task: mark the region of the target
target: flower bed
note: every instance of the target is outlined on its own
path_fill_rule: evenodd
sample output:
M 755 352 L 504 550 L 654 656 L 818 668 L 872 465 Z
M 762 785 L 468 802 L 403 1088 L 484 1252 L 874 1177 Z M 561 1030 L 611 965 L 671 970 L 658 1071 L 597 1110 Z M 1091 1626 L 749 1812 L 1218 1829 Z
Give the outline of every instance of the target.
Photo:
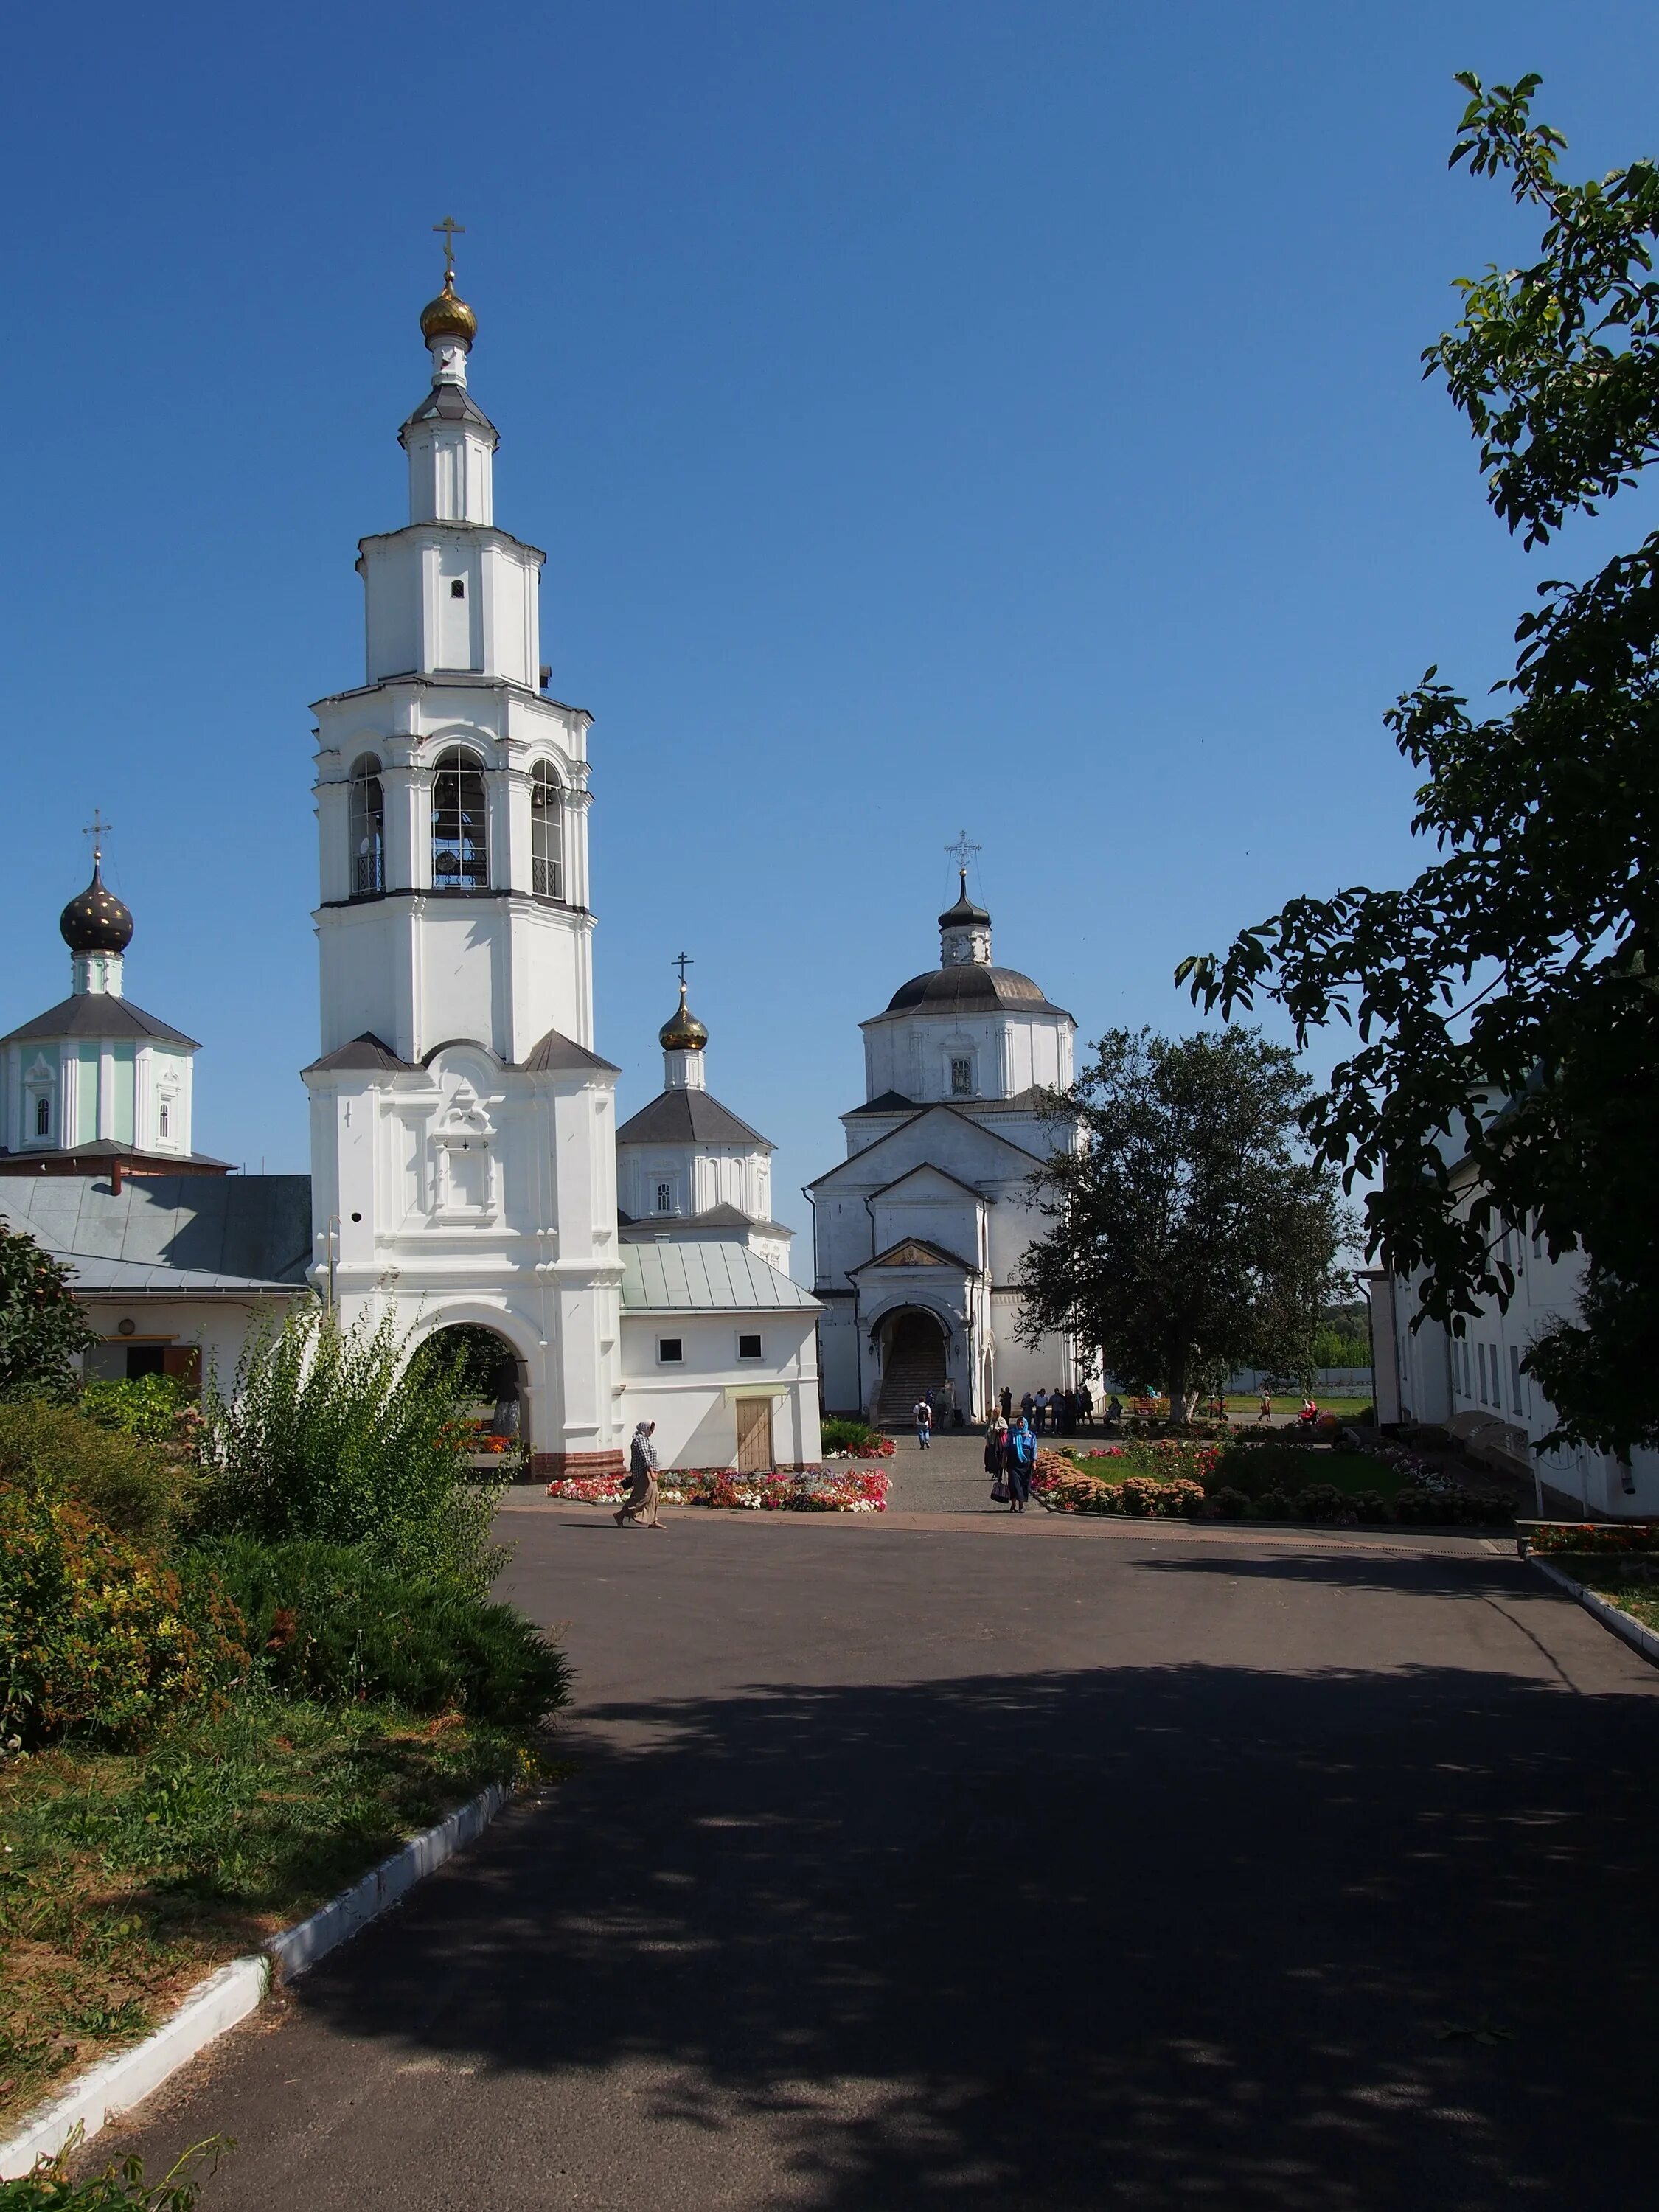
M 1436 1474 L 1409 1453 L 1387 1452 L 1391 1474 L 1406 1478 L 1391 1497 L 1353 1484 L 1351 1474 L 1358 1456 L 1296 1452 L 1310 1475 L 1345 1456 L 1340 1480 L 1304 1480 L 1300 1474 L 1240 1487 L 1256 1446 L 1230 1452 L 1193 1443 L 1168 1439 L 1068 1456 L 1040 1448 L 1032 1486 L 1034 1496 L 1049 1510 L 1126 1516 L 1300 1522 L 1339 1527 L 1396 1522 L 1414 1526 L 1508 1527 L 1514 1511 L 1506 1500 L 1474 1492 Z M 1279 1473 L 1284 1462 L 1275 1457 L 1269 1468 Z
M 1528 1523 L 1523 1531 L 1529 1550 L 1537 1554 L 1638 1555 L 1659 1552 L 1659 1529 L 1647 1523 Z
M 659 1495 L 663 1503 L 724 1510 L 872 1513 L 884 1511 L 890 1486 L 889 1477 L 872 1470 L 845 1466 L 794 1473 L 739 1474 L 729 1468 L 662 1471 L 658 1477 Z M 562 1500 L 614 1506 L 621 1504 L 629 1487 L 626 1478 L 615 1474 L 600 1478 L 556 1479 L 547 1486 L 547 1495 Z
M 1039 1449 L 1032 1480 L 1032 1495 L 1048 1510 L 1073 1514 L 1109 1515 L 1132 1517 L 1200 1517 L 1207 1509 L 1206 1493 L 1199 1482 L 1179 1474 L 1126 1474 L 1114 1480 L 1086 1472 L 1060 1454 Z
M 896 1449 L 893 1437 L 872 1433 L 867 1440 L 842 1449 L 825 1449 L 823 1458 L 827 1461 L 855 1461 L 891 1457 Z

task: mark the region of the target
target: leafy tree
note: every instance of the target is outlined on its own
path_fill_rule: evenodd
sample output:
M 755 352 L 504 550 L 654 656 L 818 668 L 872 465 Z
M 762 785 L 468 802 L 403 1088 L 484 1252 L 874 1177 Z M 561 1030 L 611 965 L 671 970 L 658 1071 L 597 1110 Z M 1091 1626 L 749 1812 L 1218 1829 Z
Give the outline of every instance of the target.
M 1078 1127 L 1079 1149 L 1060 1151 L 1032 1180 L 1038 1206 L 1055 1226 L 1030 1247 L 1023 1266 L 1022 1340 L 1060 1329 L 1102 1349 L 1109 1369 L 1121 1376 L 1157 1379 L 1188 1417 L 1194 1395 L 1247 1364 L 1301 1378 L 1310 1374 L 1322 1304 L 1331 1292 L 1342 1225 L 1334 1172 L 1313 1164 L 1298 1137 L 1298 1115 L 1311 1087 L 1289 1051 L 1247 1030 L 1176 1041 L 1119 1030 L 1108 1033 L 1068 1093 L 1054 1095 L 1049 1118 Z
M 1407 889 L 1298 899 L 1237 938 L 1224 956 L 1189 958 L 1176 972 L 1203 1004 L 1231 1012 L 1270 998 L 1287 1007 L 1300 1038 L 1334 1017 L 1354 1026 L 1358 1045 L 1304 1117 L 1319 1157 L 1382 1184 L 1367 1200 L 1369 1243 L 1397 1273 L 1421 1271 L 1421 1310 L 1461 1331 L 1479 1296 L 1511 1297 L 1514 1274 L 1501 1255 L 1507 1224 L 1535 1226 L 1554 1256 L 1581 1243 L 1589 1264 L 1582 1316 L 1536 1341 L 1526 1361 L 1559 1413 L 1558 1435 L 1621 1452 L 1659 1432 L 1659 531 L 1583 582 L 1546 581 L 1519 623 L 1506 711 L 1478 716 L 1431 669 L 1386 717 L 1402 754 L 1425 772 L 1413 827 L 1442 854 Z M 1473 427 L 1491 507 L 1528 548 L 1547 544 L 1565 520 L 1631 487 L 1659 452 L 1659 289 L 1650 260 L 1659 227 L 1659 169 L 1644 159 L 1583 185 L 1560 179 L 1561 135 L 1529 115 L 1538 77 L 1488 89 L 1465 74 L 1468 100 L 1450 161 L 1498 179 L 1544 222 L 1537 260 L 1461 282 L 1462 319 L 1423 356 Z
M 34 1398 L 63 1403 L 73 1397 L 78 1379 L 74 1362 L 98 1340 L 70 1290 L 69 1270 L 48 1255 L 27 1232 L 10 1230 L 0 1220 L 0 1401 L 15 1402 Z

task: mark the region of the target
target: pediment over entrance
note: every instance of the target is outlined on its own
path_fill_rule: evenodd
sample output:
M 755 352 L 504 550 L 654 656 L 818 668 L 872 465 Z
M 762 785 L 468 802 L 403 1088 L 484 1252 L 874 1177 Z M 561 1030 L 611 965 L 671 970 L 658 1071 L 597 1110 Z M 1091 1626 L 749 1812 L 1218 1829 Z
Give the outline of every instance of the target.
M 920 1237 L 908 1237 L 890 1247 L 849 1273 L 855 1277 L 864 1275 L 874 1269 L 939 1268 L 961 1274 L 978 1275 L 980 1269 L 961 1257 Z

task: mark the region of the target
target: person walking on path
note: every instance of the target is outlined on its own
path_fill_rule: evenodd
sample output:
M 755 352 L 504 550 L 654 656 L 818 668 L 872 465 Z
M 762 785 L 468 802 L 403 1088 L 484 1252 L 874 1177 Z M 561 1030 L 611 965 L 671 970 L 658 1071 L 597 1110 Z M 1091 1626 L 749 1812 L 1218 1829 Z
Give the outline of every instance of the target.
M 1029 1425 L 1033 1419 L 1036 1403 L 1031 1393 L 1028 1389 L 1022 1396 L 1020 1402 L 1020 1415 Z
M 1032 1425 L 1034 1433 L 1042 1433 L 1048 1406 L 1048 1393 L 1040 1386 L 1035 1395 Z
M 1272 1393 L 1264 1388 L 1261 1394 L 1258 1419 L 1264 1424 L 1271 1423 L 1273 1410 Z
M 1005 1428 L 1012 1418 L 1012 1395 L 1011 1388 L 1004 1384 L 1000 1394 L 1000 1407 Z
M 992 1479 L 992 1495 L 994 1502 L 1002 1502 L 1006 1497 L 1006 1422 L 994 1416 L 987 1429 L 983 1458 L 984 1468 Z
M 1030 1479 L 1036 1450 L 1036 1437 L 1023 1415 L 1007 1435 L 1005 1446 L 1006 1478 L 1009 1494 L 1009 1511 L 1016 1513 L 1023 1512 L 1030 1495 Z
M 933 1408 L 929 1400 L 925 1395 L 916 1402 L 913 1409 L 913 1418 L 915 1423 L 919 1448 L 923 1450 L 930 1449 L 933 1420 Z
M 629 1522 L 653 1528 L 662 1528 L 659 1516 L 658 1459 L 651 1440 L 655 1426 L 654 1421 L 642 1420 L 636 1426 L 629 1447 L 630 1486 L 627 1500 L 613 1517 L 619 1526 Z

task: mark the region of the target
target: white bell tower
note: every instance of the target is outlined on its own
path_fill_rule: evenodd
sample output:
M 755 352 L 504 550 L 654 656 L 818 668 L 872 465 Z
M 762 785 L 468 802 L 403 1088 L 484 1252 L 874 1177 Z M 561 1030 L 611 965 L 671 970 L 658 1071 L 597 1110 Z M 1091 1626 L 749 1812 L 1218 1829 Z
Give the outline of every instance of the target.
M 388 1297 L 419 1332 L 463 1322 L 494 1328 L 511 1350 L 537 1463 L 566 1474 L 615 1463 L 618 1333 L 612 1066 L 594 1054 L 586 830 L 589 714 L 550 696 L 538 634 L 541 551 L 494 525 L 495 430 L 467 388 L 476 316 L 456 294 L 447 222 L 445 286 L 420 317 L 431 361 L 431 387 L 398 431 L 408 462 L 410 522 L 359 543 L 366 600 L 366 682 L 316 703 L 322 1056 L 305 1073 L 313 1103 L 313 1279 L 331 1274 L 342 1309 Z

